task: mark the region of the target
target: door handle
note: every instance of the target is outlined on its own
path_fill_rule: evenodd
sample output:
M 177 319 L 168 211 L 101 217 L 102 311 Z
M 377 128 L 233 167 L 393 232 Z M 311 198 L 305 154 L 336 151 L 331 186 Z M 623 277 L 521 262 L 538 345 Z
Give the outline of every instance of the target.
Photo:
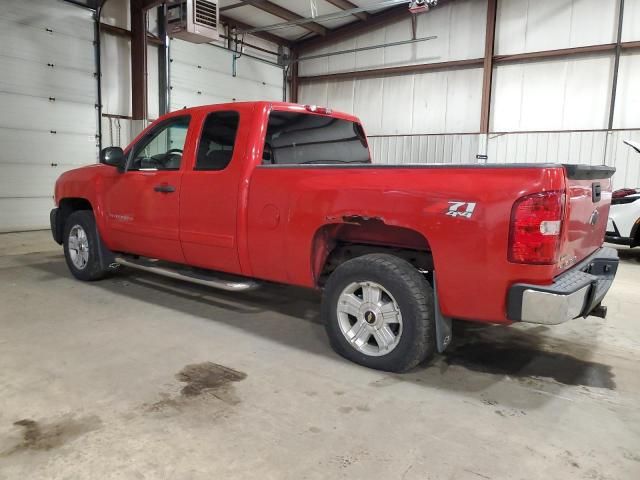
M 159 184 L 161 185 L 157 185 L 154 187 L 154 191 L 164 193 L 172 193 L 176 191 L 176 189 L 174 186 L 166 184 Z

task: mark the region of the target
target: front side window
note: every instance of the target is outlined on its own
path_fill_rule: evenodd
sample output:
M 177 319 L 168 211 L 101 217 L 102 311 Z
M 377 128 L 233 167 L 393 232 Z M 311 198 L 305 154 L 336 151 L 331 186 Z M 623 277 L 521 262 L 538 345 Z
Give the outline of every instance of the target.
M 153 130 L 146 136 L 142 138 L 134 148 L 132 160 L 128 170 L 178 170 L 181 164 L 190 118 L 185 116 L 171 119 L 160 125 Z
M 224 170 L 229 164 L 233 156 L 234 147 L 239 123 L 239 113 L 235 111 L 221 111 L 209 114 L 205 120 L 198 149 L 198 153 L 196 161 L 195 170 Z
M 359 123 L 332 117 L 303 113 L 274 111 L 270 113 L 263 154 L 263 164 L 268 165 L 359 163 L 371 163 L 367 141 L 363 129 Z

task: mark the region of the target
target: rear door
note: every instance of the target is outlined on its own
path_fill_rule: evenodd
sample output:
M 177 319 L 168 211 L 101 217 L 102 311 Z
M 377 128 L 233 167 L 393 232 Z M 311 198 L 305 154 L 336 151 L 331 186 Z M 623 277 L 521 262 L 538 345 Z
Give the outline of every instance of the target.
M 237 215 L 243 169 L 247 166 L 243 160 L 245 143 L 239 136 L 247 133 L 250 119 L 249 111 L 245 108 L 231 109 L 225 108 L 220 110 L 208 112 L 203 120 L 193 164 L 186 170 L 182 179 L 182 189 L 180 211 L 180 236 L 185 259 L 188 264 L 205 268 L 235 273 L 240 272 L 238 253 Z
M 574 165 L 565 165 L 567 181 L 567 208 L 565 216 L 565 234 L 561 249 L 558 267 L 561 271 L 572 266 L 592 253 L 603 244 L 604 238 L 611 202 L 612 188 L 611 177 L 615 172 L 615 168 L 604 166 Z

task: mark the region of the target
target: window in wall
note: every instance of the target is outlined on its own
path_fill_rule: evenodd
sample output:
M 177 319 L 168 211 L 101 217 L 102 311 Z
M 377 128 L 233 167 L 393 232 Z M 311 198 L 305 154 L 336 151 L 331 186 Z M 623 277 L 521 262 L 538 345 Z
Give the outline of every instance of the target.
M 361 125 L 355 122 L 321 115 L 278 111 L 272 111 L 269 117 L 268 125 L 263 154 L 263 164 L 267 165 L 274 164 L 324 164 L 347 163 L 371 163 L 367 140 Z
M 210 113 L 206 119 L 203 128 L 199 145 L 196 163 L 195 170 L 222 170 L 226 168 L 232 159 L 239 122 L 239 113 L 235 111 L 223 111 Z
M 190 120 L 190 117 L 184 116 L 170 119 L 159 125 L 140 140 L 134 148 L 134 153 L 129 170 L 179 170 L 182 159 L 183 151 Z

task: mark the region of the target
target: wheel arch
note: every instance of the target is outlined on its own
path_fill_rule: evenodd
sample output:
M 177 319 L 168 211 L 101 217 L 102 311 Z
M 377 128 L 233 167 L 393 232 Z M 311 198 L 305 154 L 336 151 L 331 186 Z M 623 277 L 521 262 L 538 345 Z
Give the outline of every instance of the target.
M 313 277 L 315 284 L 320 287 L 324 284 L 329 275 L 341 264 L 353 258 L 373 253 L 386 253 L 406 260 L 419 270 L 433 271 L 433 260 L 430 242 L 422 233 L 410 228 L 386 224 L 383 219 L 355 216 L 343 217 L 345 222 L 326 224 L 316 230 L 314 235 L 312 245 L 311 265 Z
M 58 204 L 58 212 L 55 219 L 56 225 L 55 229 L 56 235 L 55 241 L 59 244 L 63 243 L 64 228 L 67 218 L 74 212 L 80 210 L 87 210 L 94 211 L 93 207 L 90 201 L 85 198 L 79 197 L 68 197 L 60 200 Z

